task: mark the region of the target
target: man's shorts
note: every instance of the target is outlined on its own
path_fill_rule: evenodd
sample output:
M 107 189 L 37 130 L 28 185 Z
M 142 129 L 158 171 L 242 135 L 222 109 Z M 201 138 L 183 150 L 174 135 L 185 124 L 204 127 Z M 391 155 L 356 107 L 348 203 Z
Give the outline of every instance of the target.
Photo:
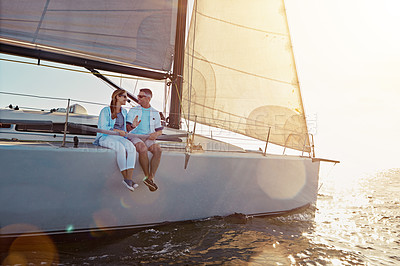
M 157 143 L 153 140 L 150 140 L 148 139 L 144 141 L 141 139 L 137 137 L 128 137 L 128 138 L 135 146 L 138 143 L 142 142 L 143 143 L 149 148 L 150 147 L 154 144 Z

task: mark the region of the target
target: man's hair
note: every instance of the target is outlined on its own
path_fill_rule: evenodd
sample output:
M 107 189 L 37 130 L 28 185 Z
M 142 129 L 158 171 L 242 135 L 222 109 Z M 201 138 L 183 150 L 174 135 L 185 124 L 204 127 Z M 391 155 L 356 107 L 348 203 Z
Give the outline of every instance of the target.
M 142 92 L 148 95 L 150 95 L 151 99 L 152 97 L 152 91 L 150 89 L 146 88 L 142 88 L 141 90 L 140 88 L 140 92 Z

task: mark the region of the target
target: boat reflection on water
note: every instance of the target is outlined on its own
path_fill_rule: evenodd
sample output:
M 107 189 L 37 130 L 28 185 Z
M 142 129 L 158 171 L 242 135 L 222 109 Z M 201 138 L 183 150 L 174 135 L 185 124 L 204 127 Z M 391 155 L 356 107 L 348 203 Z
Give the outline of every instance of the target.
M 400 169 L 393 169 L 365 177 L 321 176 L 321 187 L 316 204 L 282 215 L 262 217 L 251 217 L 239 214 L 222 217 L 217 217 L 196 221 L 165 224 L 160 226 L 132 231 L 99 232 L 95 234 L 87 234 L 79 238 L 72 234 L 70 239 L 59 240 L 50 235 L 28 240 L 16 239 L 8 250 L 2 250 L 1 257 L 2 264 L 14 264 L 28 262 L 58 262 L 64 265 L 83 265 L 160 264 L 209 264 L 300 265 L 396 265 L 400 260 L 398 253 L 400 240 L 399 236 L 400 198 L 393 195 L 400 195 Z

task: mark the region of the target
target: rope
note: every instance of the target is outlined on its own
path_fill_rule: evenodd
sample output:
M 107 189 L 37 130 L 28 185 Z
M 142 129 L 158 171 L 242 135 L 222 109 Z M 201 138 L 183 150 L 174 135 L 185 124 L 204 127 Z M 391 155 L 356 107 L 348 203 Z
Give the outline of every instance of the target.
M 0 91 L 0 94 L 3 94 L 17 96 L 30 97 L 34 98 L 47 99 L 56 100 L 60 100 L 64 101 L 69 99 L 70 98 L 53 97 L 45 96 L 41 96 L 29 94 L 17 93 L 13 93 Z M 101 103 L 88 101 L 78 100 L 74 99 L 70 99 L 71 101 L 83 103 L 90 104 L 105 106 L 108 106 L 108 104 Z

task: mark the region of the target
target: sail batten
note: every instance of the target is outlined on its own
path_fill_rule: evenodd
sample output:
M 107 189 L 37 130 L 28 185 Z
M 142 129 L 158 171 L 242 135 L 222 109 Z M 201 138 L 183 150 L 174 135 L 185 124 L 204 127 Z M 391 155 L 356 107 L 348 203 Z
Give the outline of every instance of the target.
M 183 114 L 188 119 L 193 121 L 195 116 L 198 123 L 228 130 L 264 141 L 268 140 L 275 144 L 298 150 L 310 151 L 307 129 L 290 37 L 286 17 L 284 4 L 282 0 L 255 0 L 251 1 L 241 0 L 221 0 L 217 1 L 209 0 L 195 1 L 192 22 L 190 27 L 186 49 L 184 80 L 184 88 L 182 96 Z
M 249 27 L 244 25 L 238 24 L 228 21 L 216 18 L 216 17 L 209 16 L 203 13 L 199 12 L 196 13 L 199 15 L 201 15 L 207 18 L 211 19 L 225 23 L 230 24 L 235 26 L 240 27 L 247 29 L 264 33 L 276 35 L 283 36 L 287 36 L 286 34 L 277 32 L 267 31 L 260 29 Z

